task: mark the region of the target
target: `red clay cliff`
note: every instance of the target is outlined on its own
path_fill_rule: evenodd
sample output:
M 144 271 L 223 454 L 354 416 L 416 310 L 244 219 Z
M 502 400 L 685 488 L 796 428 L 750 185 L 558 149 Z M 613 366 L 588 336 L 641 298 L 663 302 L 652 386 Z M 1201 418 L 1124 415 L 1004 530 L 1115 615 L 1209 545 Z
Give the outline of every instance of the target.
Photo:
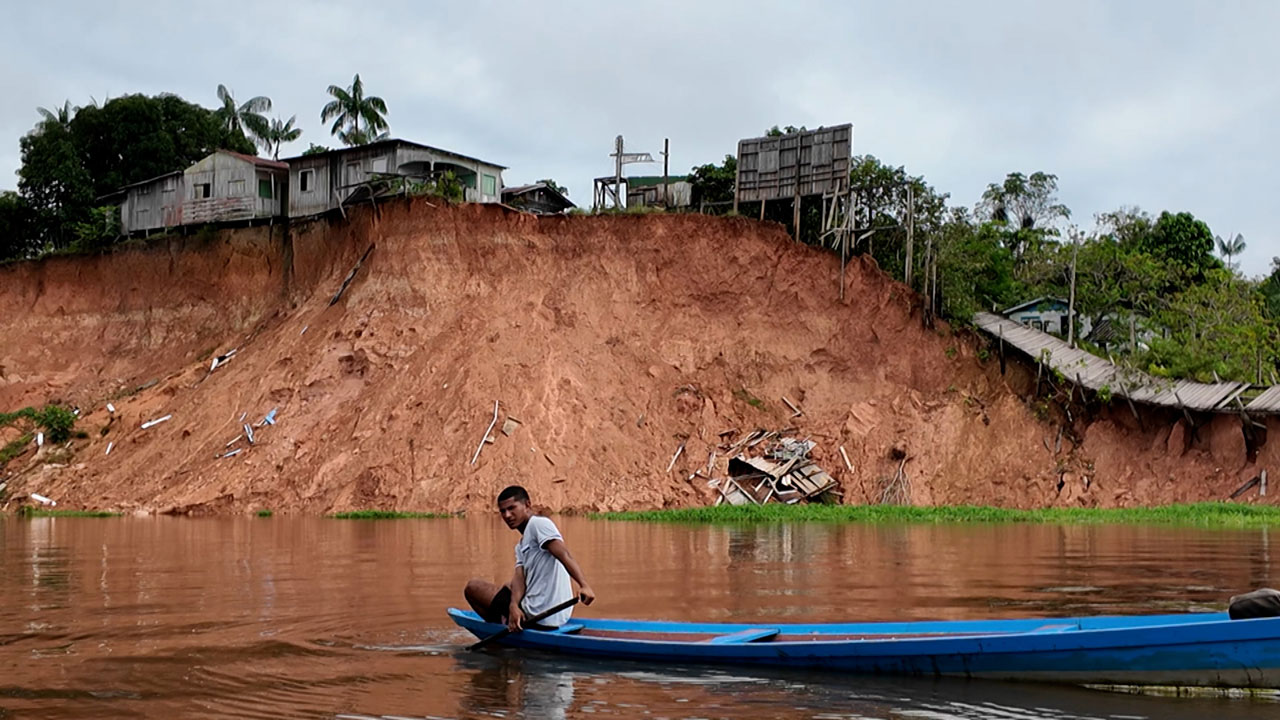
M 34 492 L 56 499 L 61 507 L 185 513 L 236 513 L 259 509 L 317 514 L 352 509 L 451 511 L 488 507 L 501 486 L 521 482 L 552 510 L 616 510 L 707 504 L 715 495 L 700 476 L 723 431 L 789 427 L 819 443 L 813 455 L 841 483 L 845 503 L 875 502 L 905 453 L 911 503 L 1018 507 L 1139 505 L 1222 499 L 1264 467 L 1275 468 L 1280 451 L 1261 431 L 1248 441 L 1236 416 L 1185 418 L 1144 411 L 1140 422 L 1122 403 L 1065 416 L 1026 399 L 1035 383 L 1034 371 L 1011 361 L 1005 374 L 976 338 L 921 327 L 918 297 L 861 257 L 848 266 L 844 301 L 839 300 L 839 258 L 790 241 L 780 226 L 739 219 L 660 215 L 538 218 L 490 206 L 435 207 L 420 200 L 398 201 L 300 225 L 245 228 L 157 240 L 100 256 L 55 258 L 0 267 L 0 411 L 57 401 L 81 407 L 81 439 L 24 453 L 0 471 L 10 508 Z M 375 246 L 338 302 L 328 302 L 368 247 Z M 255 444 L 232 441 L 274 408 L 276 424 L 254 428 Z M 471 464 L 497 402 L 501 412 L 490 443 Z M 213 358 L 235 349 L 232 359 L 210 373 Z M 667 473 L 670 458 L 682 441 L 686 449 Z M 170 420 L 142 430 L 141 423 L 168 415 Z M 795 419 L 782 395 L 804 410 Z M 0 430 L 0 445 L 17 435 Z

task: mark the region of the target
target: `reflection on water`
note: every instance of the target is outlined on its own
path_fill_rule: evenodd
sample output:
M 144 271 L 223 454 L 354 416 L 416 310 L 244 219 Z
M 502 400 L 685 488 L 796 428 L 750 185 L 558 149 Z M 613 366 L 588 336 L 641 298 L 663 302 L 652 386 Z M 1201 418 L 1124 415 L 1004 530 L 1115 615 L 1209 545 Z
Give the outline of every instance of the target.
M 515 536 L 495 518 L 376 522 L 275 518 L 193 520 L 43 518 L 0 522 L 0 717 L 509 717 L 536 718 L 638 717 L 987 718 L 1253 718 L 1280 708 L 1264 701 L 1147 698 L 1057 687 L 605 662 L 510 651 L 471 653 L 462 649 L 470 638 L 448 623 L 444 608 L 462 604 L 460 589 L 470 575 L 506 578 Z M 645 619 L 826 622 L 858 620 L 947 619 L 1221 609 L 1229 594 L 1275 583 L 1267 532 L 1128 527 L 1060 526 L 811 525 L 714 528 L 601 522 L 569 517 L 557 520 L 601 598 L 585 614 Z

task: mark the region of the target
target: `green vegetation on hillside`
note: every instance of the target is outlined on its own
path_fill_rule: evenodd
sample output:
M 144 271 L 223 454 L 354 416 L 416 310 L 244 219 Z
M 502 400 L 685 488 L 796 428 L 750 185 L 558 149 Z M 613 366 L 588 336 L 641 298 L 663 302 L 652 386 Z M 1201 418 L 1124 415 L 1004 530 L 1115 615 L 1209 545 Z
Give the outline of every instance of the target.
M 1226 503 L 1201 503 L 1153 507 L 1105 509 L 1059 508 L 1020 510 L 976 506 L 928 507 L 882 505 L 853 506 L 816 504 L 798 505 L 779 504 L 707 507 L 595 514 L 593 518 L 606 520 L 717 524 L 799 522 L 842 523 L 1008 523 L 1073 524 L 1148 524 L 1227 528 L 1255 528 L 1280 524 L 1280 508 Z
M 370 519 L 431 519 L 450 518 L 455 516 L 449 513 L 410 512 L 379 510 L 360 510 L 335 513 L 328 517 L 335 519 L 355 519 L 359 520 Z

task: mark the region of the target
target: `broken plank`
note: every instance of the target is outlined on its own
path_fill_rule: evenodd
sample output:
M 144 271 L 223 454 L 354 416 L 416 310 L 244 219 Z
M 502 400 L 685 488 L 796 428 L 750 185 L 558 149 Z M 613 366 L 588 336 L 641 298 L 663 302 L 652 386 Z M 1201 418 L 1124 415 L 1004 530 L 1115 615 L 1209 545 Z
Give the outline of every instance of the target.
M 792 417 L 799 417 L 804 413 L 785 396 L 781 396 L 782 401 L 791 409 L 793 413 Z
M 685 448 L 685 442 L 682 442 L 677 449 L 673 455 L 667 467 L 665 472 L 669 473 L 672 469 L 677 459 L 681 455 Z

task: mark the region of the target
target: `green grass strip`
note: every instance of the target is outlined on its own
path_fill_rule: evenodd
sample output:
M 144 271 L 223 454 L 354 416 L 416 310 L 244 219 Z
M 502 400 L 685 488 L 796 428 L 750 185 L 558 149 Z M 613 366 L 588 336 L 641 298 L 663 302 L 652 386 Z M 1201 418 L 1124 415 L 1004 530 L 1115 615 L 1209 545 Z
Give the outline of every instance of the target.
M 268 518 L 273 516 L 273 511 L 269 509 L 261 509 L 256 512 L 256 516 L 259 517 Z
M 1054 508 L 1019 510 L 980 506 L 917 507 L 913 506 L 870 505 L 863 506 L 814 504 L 793 505 L 779 504 L 706 507 L 593 514 L 595 519 L 703 524 L 802 522 L 837 523 L 1034 523 L 1057 524 L 1141 524 L 1176 525 L 1221 528 L 1257 528 L 1280 524 L 1280 507 L 1211 502 L 1205 503 L 1133 508 L 1094 509 L 1086 508 Z
M 122 513 L 103 510 L 68 510 L 48 509 L 25 506 L 19 509 L 18 514 L 25 517 L 93 517 L 100 518 L 121 516 Z
M 359 520 L 374 519 L 433 519 L 454 517 L 449 513 L 409 512 L 379 510 L 358 510 L 335 513 L 328 517 L 335 519 L 355 519 Z

